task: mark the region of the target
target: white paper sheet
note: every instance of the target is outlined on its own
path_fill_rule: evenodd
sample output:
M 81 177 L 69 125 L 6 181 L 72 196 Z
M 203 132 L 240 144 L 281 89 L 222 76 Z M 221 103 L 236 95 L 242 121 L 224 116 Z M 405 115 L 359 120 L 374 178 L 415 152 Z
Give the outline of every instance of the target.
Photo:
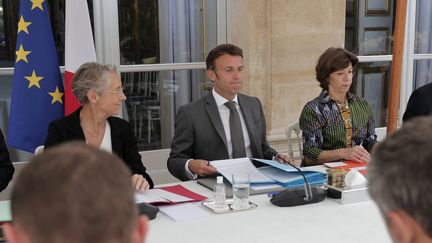
M 162 206 L 158 208 L 165 214 L 171 218 L 176 221 L 179 221 L 191 219 L 204 217 L 209 215 L 209 212 L 204 209 L 193 203 L 184 203 L 180 204 L 166 206 Z
M 149 203 L 164 202 L 169 203 L 169 201 L 160 197 L 159 195 L 154 194 L 150 192 L 151 190 L 149 191 L 144 193 L 140 192 L 135 192 L 135 202 L 138 203 L 144 203 L 142 202 Z
M 232 184 L 232 174 L 240 171 L 249 174 L 250 178 L 250 183 L 270 183 L 275 181 L 268 178 L 255 167 L 252 163 L 249 158 L 239 158 L 235 159 L 232 159 L 212 161 L 210 162 L 212 166 L 214 166 L 217 170 L 220 173 Z
M 192 199 L 187 197 L 186 197 L 161 189 L 152 189 L 148 191 L 143 193 L 141 192 L 135 192 L 135 199 L 136 203 L 142 203 L 140 202 L 151 203 L 164 203 L 162 202 L 170 203 L 174 203 L 190 201 Z

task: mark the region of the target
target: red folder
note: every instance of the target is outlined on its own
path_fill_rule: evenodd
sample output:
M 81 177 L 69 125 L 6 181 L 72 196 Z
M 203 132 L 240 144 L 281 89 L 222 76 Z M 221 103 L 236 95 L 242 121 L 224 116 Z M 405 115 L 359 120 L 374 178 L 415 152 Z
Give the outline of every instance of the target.
M 208 198 L 204 196 L 191 191 L 181 185 L 176 185 L 174 186 L 169 186 L 156 188 L 154 189 L 159 189 L 167 191 L 171 193 L 179 195 L 188 198 L 188 199 L 180 201 L 171 201 L 168 199 L 163 199 L 163 201 L 155 201 L 147 202 L 153 205 L 171 205 L 179 203 L 191 202 L 202 201 Z
M 174 185 L 176 186 L 171 186 L 161 187 L 157 189 L 162 189 L 182 196 L 190 198 L 191 200 L 187 201 L 189 202 L 202 201 L 208 198 L 204 196 L 193 192 L 189 190 L 181 185 Z

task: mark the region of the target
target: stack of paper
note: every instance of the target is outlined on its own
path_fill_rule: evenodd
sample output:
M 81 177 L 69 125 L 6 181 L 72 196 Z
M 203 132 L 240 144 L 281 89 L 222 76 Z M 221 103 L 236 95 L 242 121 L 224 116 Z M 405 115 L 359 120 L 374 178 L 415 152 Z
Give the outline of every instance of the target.
M 235 159 L 223 160 L 211 161 L 211 165 L 215 167 L 219 173 L 223 175 L 231 184 L 232 182 L 232 174 L 240 171 L 249 174 L 250 178 L 250 183 L 274 183 L 274 181 L 263 174 L 251 163 L 250 159 L 245 157 L 246 158 L 239 158 Z
M 299 186 L 304 185 L 304 181 L 303 177 L 300 172 L 296 170 L 296 169 L 289 165 L 283 164 L 273 160 L 252 159 L 266 164 L 270 166 L 259 167 L 259 170 L 268 177 L 285 187 L 295 187 Z M 315 171 L 302 171 L 307 181 L 310 185 L 319 184 L 324 184 L 326 180 L 326 174 L 321 172 Z
M 276 183 L 284 187 L 294 187 L 304 185 L 304 180 L 300 172 L 291 166 L 277 162 L 278 161 L 259 159 L 253 159 L 253 160 L 267 164 L 268 166 L 257 168 L 253 165 L 249 158 L 241 158 L 237 159 L 211 161 L 211 163 L 228 181 L 232 182 L 231 176 L 234 172 L 239 171 L 249 173 L 251 186 L 274 183 Z M 321 172 L 309 171 L 303 171 L 304 174 L 309 184 L 324 184 L 326 180 L 326 174 Z

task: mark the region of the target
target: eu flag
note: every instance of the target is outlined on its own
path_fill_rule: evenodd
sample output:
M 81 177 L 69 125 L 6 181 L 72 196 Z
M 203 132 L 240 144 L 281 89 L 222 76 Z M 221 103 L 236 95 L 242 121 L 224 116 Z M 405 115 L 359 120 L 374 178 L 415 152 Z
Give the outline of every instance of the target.
M 14 72 L 9 126 L 8 139 L 8 145 L 33 153 L 37 146 L 44 144 L 49 123 L 53 120 L 61 118 L 64 114 L 63 99 L 63 85 L 60 73 L 58 61 L 51 28 L 46 0 L 21 0 L 18 21 L 16 51 L 16 58 L 14 68 Z

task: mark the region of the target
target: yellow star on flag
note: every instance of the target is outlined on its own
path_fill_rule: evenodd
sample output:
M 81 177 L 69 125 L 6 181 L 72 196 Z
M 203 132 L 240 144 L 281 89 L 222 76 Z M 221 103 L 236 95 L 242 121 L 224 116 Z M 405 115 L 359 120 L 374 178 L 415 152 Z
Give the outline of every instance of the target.
M 63 104 L 62 97 L 65 94 L 61 92 L 59 92 L 58 86 L 56 86 L 56 88 L 55 92 L 48 92 L 50 96 L 51 95 L 53 97 L 51 105 L 52 104 L 56 103 L 54 102 L 58 102 L 62 104 Z
M 17 33 L 21 32 L 19 31 L 23 31 L 28 34 L 29 34 L 28 29 L 27 27 L 33 23 L 31 22 L 26 22 L 23 17 L 22 14 L 18 23 L 18 28 Z
M 16 57 L 17 55 L 16 62 L 16 63 L 21 60 L 22 60 L 27 63 L 28 63 L 27 55 L 28 55 L 32 52 L 30 51 L 25 51 L 21 43 L 20 46 L 20 47 L 18 51 L 16 51 Z
M 39 81 L 43 79 L 43 77 L 39 76 L 36 75 L 35 71 L 34 69 L 31 76 L 25 76 L 25 80 L 26 78 L 29 82 L 29 84 L 28 88 L 32 88 L 30 87 L 35 86 L 39 88 L 40 88 L 40 86 Z
M 56 86 L 56 88 L 55 92 L 49 92 L 49 94 L 53 97 L 51 105 L 52 104 L 56 103 L 54 102 L 58 102 L 62 104 L 63 104 L 62 97 L 65 94 L 61 92 L 59 92 L 58 86 Z
M 42 3 L 46 0 L 31 0 L 32 4 L 32 6 L 31 10 L 32 10 L 37 7 L 38 8 L 42 10 L 43 11 Z

